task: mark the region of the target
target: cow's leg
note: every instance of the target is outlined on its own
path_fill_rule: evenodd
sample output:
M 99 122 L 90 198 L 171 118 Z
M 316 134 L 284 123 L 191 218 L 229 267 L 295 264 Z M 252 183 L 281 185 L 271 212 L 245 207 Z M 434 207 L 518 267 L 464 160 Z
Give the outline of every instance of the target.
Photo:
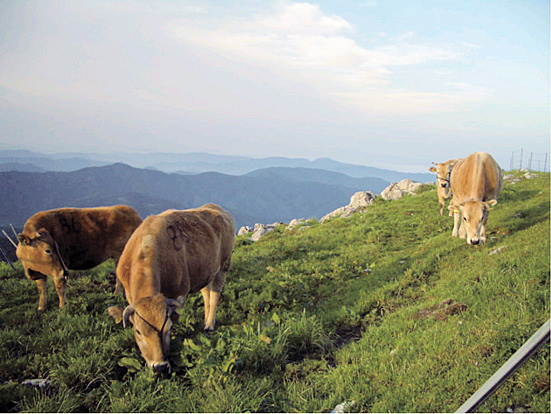
M 117 276 L 116 278 L 116 287 L 114 293 L 114 295 L 118 295 L 120 293 L 124 293 L 124 286 L 123 288 L 122 284 L 118 278 Z
M 39 302 L 38 311 L 43 312 L 46 310 L 47 304 L 46 296 L 47 290 L 47 278 L 38 278 L 40 279 L 35 279 L 39 292 L 40 296 L 39 298 Z
M 484 244 L 486 241 L 485 229 L 485 225 L 484 223 L 481 227 L 480 232 L 480 240 L 481 244 Z
M 221 270 L 217 273 L 209 285 L 201 290 L 205 304 L 205 331 L 210 331 L 214 330 L 215 324 L 215 314 L 217 305 L 224 285 L 226 273 L 229 267 L 229 259 Z
M 115 276 L 116 284 L 114 295 L 118 295 L 119 293 L 123 293 L 124 295 L 124 288 L 122 284 L 118 278 L 115 270 L 115 272 L 110 273 Z M 115 265 L 115 269 L 117 269 L 119 260 L 120 260 L 120 255 L 121 254 L 112 256 Z
M 54 277 L 54 282 L 59 299 L 59 307 L 62 308 L 65 304 L 65 296 L 66 284 L 67 280 L 65 276 L 61 276 L 63 277 Z
M 461 223 L 459 229 L 459 235 L 460 239 L 466 239 L 467 237 L 467 232 L 466 227 L 464 224 L 464 220 L 460 220 Z
M 458 210 L 454 210 L 456 211 L 453 211 L 454 219 L 454 226 L 452 232 L 452 237 L 458 237 L 459 235 L 459 229 L 458 231 L 460 218 L 460 213 Z
M 214 330 L 215 316 L 214 317 L 216 305 L 218 301 L 218 296 L 214 295 L 214 291 L 212 289 L 212 283 L 207 286 L 201 290 L 203 296 L 205 309 L 205 322 L 204 331 L 210 331 Z

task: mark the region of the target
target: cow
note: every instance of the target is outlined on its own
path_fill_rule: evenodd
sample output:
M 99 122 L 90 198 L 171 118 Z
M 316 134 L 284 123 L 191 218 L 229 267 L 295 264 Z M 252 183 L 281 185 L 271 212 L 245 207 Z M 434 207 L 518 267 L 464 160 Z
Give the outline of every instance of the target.
M 171 373 L 171 368 L 167 358 L 170 342 L 170 331 L 178 316 L 176 310 L 182 307 L 188 294 L 202 291 L 205 308 L 205 331 L 213 331 L 215 324 L 215 312 L 230 264 L 235 236 L 235 224 L 230 214 L 215 204 L 208 204 L 195 209 L 181 210 L 168 210 L 158 215 L 147 217 L 131 237 L 122 254 L 116 270 L 117 275 L 123 286 L 128 305 L 124 310 L 117 307 L 109 307 L 108 312 L 118 323 L 122 319 L 124 328 L 131 321 L 136 342 L 147 365 L 157 373 Z
M 429 168 L 429 172 L 430 171 L 437 174 L 437 179 L 436 183 L 437 189 L 437 194 L 439 202 L 439 212 L 441 216 L 443 214 L 444 206 L 444 200 L 452 196 L 452 192 L 450 188 L 450 178 L 452 169 L 461 159 L 457 158 L 455 159 L 451 159 L 443 163 L 431 163 L 435 166 Z M 449 215 L 452 215 L 451 211 Z
M 47 276 L 52 276 L 59 299 L 59 308 L 63 307 L 66 301 L 65 296 L 67 279 L 69 270 L 88 270 L 111 258 L 117 262 L 126 243 L 135 229 L 141 224 L 142 220 L 138 213 L 130 207 L 123 205 L 91 208 L 63 208 L 39 212 L 30 217 L 25 224 L 22 232 L 18 236 L 16 254 L 23 266 L 27 278 L 36 282 L 40 294 L 38 311 L 43 312 L 47 306 L 46 294 L 47 286 Z
M 458 162 L 452 170 L 450 182 L 453 195 L 452 200 L 448 208 L 454 215 L 454 225 L 452 233 L 452 237 L 466 238 L 468 244 L 473 245 L 484 244 L 486 240 L 485 227 L 491 206 L 495 206 L 503 185 L 503 172 L 497 163 L 490 154 L 483 152 L 476 152 Z M 459 229 L 460 214 L 462 216 L 461 225 Z

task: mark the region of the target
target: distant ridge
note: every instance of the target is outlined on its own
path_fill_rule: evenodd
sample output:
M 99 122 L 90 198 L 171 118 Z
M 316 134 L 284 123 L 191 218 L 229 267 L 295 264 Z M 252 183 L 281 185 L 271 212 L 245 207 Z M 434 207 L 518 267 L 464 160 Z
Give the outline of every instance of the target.
M 48 171 L 75 171 L 84 167 L 101 166 L 117 163 L 124 163 L 137 168 L 149 168 L 167 172 L 179 172 L 185 174 L 197 174 L 205 172 L 214 172 L 233 175 L 243 175 L 263 168 L 280 167 L 320 169 L 341 173 L 354 178 L 363 178 L 367 177 L 378 178 L 391 182 L 397 182 L 407 178 L 420 182 L 435 181 L 432 173 L 408 173 L 344 163 L 327 158 L 321 158 L 311 161 L 304 158 L 293 158 L 277 157 L 255 158 L 243 156 L 235 156 L 217 155 L 205 153 L 185 153 L 181 154 L 163 153 L 138 154 L 122 153 L 105 154 L 95 153 L 68 153 L 44 154 L 23 150 L 6 150 L 0 152 L 0 163 L 15 162 L 25 164 L 32 164 Z
M 244 175 L 250 177 L 269 177 L 273 178 L 277 177 L 289 180 L 303 182 L 314 182 L 328 184 L 338 185 L 350 188 L 358 191 L 358 189 L 367 190 L 378 193 L 385 189 L 391 182 L 380 178 L 369 177 L 361 178 L 356 178 L 340 173 L 328 170 L 299 167 L 271 167 L 253 171 Z
M 285 169 L 278 169 L 278 174 L 273 175 L 258 171 L 258 176 L 235 176 L 213 172 L 190 175 L 172 174 L 146 169 L 139 169 L 120 163 L 106 166 L 85 168 L 72 172 L 0 172 L 0 193 L 4 195 L 0 200 L 0 226 L 11 224 L 20 228 L 30 216 L 39 211 L 64 207 L 90 207 L 123 203 L 135 207 L 142 217 L 159 213 L 170 208 L 181 209 L 197 207 L 208 202 L 219 204 L 231 212 L 238 226 L 279 221 L 288 222 L 294 218 L 320 218 L 327 213 L 348 203 L 352 194 L 360 190 L 376 190 L 365 187 L 362 179 L 357 182 L 358 187 L 354 188 L 354 178 L 340 177 L 349 181 L 346 185 L 336 184 L 334 173 L 331 181 L 319 182 L 319 171 L 314 170 L 312 179 L 308 179 L 309 170 L 301 170 L 302 180 L 293 179 Z M 333 173 L 322 172 L 327 177 Z

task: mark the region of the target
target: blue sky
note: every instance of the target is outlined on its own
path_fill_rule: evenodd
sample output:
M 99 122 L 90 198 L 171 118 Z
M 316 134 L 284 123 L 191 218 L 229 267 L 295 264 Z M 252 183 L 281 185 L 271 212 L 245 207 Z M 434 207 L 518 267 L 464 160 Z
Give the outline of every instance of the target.
M 472 1 L 320 1 L 312 2 L 266 1 L 35 1 L 1 0 L 0 13 L 0 148 L 21 148 L 47 152 L 72 151 L 107 152 L 205 152 L 256 157 L 277 156 L 310 158 L 328 157 L 344 162 L 405 171 L 426 171 L 431 162 L 464 156 L 476 151 L 489 151 L 506 170 L 512 153 L 521 149 L 542 158 L 549 152 L 550 114 L 550 88 L 549 1 Z

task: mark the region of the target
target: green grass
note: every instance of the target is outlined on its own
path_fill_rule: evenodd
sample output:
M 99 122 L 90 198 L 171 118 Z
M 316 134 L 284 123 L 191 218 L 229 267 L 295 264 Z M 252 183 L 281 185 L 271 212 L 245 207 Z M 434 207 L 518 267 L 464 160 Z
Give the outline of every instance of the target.
M 506 184 L 498 205 L 491 210 L 487 228 L 488 242 L 483 246 L 468 246 L 463 240 L 451 239 L 452 218 L 439 215 L 435 186 L 424 186 L 419 194 L 391 202 L 380 200 L 359 214 L 287 232 L 283 225 L 254 244 L 239 236 L 217 316 L 217 329 L 209 335 L 202 334 L 203 307 L 200 295 L 189 296 L 173 332 L 170 359 L 175 372 L 168 378 L 155 377 L 144 365 L 130 330 L 115 324 L 105 311 L 111 305 L 125 306 L 123 296 L 113 296 L 114 285 L 108 282 L 114 263 L 107 263 L 89 271 L 70 274 L 66 308 L 59 310 L 52 282 L 48 293 L 49 309 L 43 314 L 37 314 L 38 294 L 35 284 L 24 278 L 20 263 L 13 272 L 6 264 L 0 267 L 0 371 L 0 411 L 62 412 L 329 412 L 338 404 L 355 401 L 351 410 L 365 412 L 455 412 L 550 316 L 549 174 L 539 174 L 536 179 Z M 550 412 L 549 347 L 545 346 L 479 409 L 486 412 L 523 411 Z M 25 379 L 48 379 L 49 385 L 39 388 L 20 385 Z

